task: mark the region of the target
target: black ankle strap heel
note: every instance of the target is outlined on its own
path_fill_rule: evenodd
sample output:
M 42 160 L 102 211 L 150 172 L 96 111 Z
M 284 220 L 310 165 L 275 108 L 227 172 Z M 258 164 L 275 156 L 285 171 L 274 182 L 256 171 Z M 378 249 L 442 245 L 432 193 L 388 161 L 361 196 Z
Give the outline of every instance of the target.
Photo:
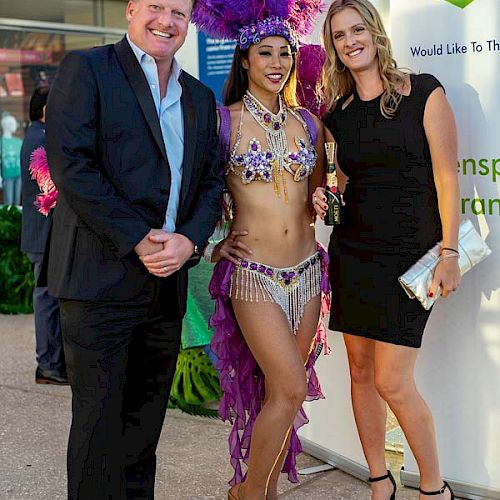
M 448 482 L 444 481 L 444 483 L 441 489 L 436 491 L 431 492 L 425 491 L 420 488 L 419 487 L 419 492 L 424 495 L 429 496 L 439 495 L 444 493 L 447 489 L 450 491 L 451 495 L 451 500 L 454 500 L 455 498 L 454 494 Z
M 389 499 L 390 500 L 396 500 L 396 492 L 397 486 L 394 478 L 392 474 L 389 470 L 387 470 L 387 474 L 375 478 L 369 477 L 368 480 L 371 483 L 382 481 L 388 479 L 390 480 L 393 486 L 393 492 Z

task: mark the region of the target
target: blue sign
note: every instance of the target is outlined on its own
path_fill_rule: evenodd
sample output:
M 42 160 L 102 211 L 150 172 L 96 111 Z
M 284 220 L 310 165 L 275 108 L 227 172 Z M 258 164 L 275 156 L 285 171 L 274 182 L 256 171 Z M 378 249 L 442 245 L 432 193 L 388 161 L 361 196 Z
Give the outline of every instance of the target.
M 217 39 L 209 37 L 200 32 L 198 33 L 199 73 L 199 79 L 213 90 L 218 102 L 222 102 L 222 92 L 225 81 L 230 71 L 236 43 L 235 41 Z

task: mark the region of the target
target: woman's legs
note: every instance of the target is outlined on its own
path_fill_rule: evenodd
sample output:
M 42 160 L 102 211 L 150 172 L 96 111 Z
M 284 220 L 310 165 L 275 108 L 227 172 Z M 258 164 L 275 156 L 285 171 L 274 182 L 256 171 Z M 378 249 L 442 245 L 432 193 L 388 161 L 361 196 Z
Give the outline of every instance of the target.
M 285 316 L 279 305 L 267 302 L 251 303 L 233 299 L 232 304 L 238 324 L 249 347 L 264 375 L 268 392 L 266 402 L 254 423 L 250 451 L 247 478 L 243 486 L 238 491 L 243 500 L 265 500 L 268 480 L 276 464 L 293 421 L 306 395 L 307 382 L 302 358 Z
M 321 296 L 319 295 L 309 301 L 305 307 L 303 316 L 301 320 L 299 328 L 295 336 L 295 340 L 304 364 L 307 362 L 311 349 L 313 340 L 315 336 L 320 314 L 321 300 Z M 266 500 L 277 500 L 277 488 L 281 470 L 289 448 L 290 433 L 289 432 L 281 454 L 273 470 L 269 480 Z M 266 381 L 266 395 L 267 393 L 267 383 Z
M 386 404 L 377 391 L 375 384 L 375 349 L 376 341 L 354 335 L 344 334 L 344 341 L 346 346 L 349 364 L 351 383 L 351 394 L 353 410 L 358 432 L 365 457 L 367 461 L 371 477 L 383 476 L 387 473 L 385 458 Z M 372 483 L 372 500 L 387 500 L 394 489 L 389 480 Z
M 346 334 L 344 338 L 348 355 L 351 378 L 351 391 L 354 414 L 363 449 L 372 477 L 384 475 L 386 470 L 384 451 L 385 447 L 385 424 L 386 418 L 385 401 L 389 405 L 397 418 L 413 452 L 419 467 L 422 489 L 429 491 L 439 490 L 443 484 L 440 474 L 435 434 L 432 416 L 428 407 L 416 389 L 414 378 L 414 368 L 418 350 L 410 347 L 400 346 Z M 388 500 L 393 487 L 388 480 L 372 484 L 372 500 Z M 450 499 L 451 493 L 447 490 L 441 495 L 435 496 L 435 500 Z M 428 498 L 421 495 L 421 500 Z
M 420 475 L 421 489 L 428 491 L 435 491 L 441 489 L 443 482 L 440 473 L 434 425 L 432 415 L 427 405 L 417 390 L 414 379 L 414 368 L 419 349 L 380 342 L 376 342 L 375 351 L 375 385 L 382 398 L 386 401 L 397 418 L 418 464 Z M 448 499 L 452 496 L 447 489 L 445 493 L 432 497 L 436 500 Z M 420 495 L 420 500 L 430 498 Z

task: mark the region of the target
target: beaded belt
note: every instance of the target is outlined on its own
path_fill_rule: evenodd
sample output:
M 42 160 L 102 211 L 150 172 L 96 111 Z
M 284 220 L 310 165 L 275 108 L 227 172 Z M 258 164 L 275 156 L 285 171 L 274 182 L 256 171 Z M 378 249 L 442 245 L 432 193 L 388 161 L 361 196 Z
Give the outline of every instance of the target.
M 234 269 L 230 293 L 231 298 L 249 302 L 258 302 L 262 301 L 276 303 L 281 306 L 287 318 L 293 333 L 297 331 L 305 306 L 312 298 L 320 293 L 321 271 L 321 259 L 318 251 L 295 266 L 287 268 L 276 268 L 254 261 L 242 260 L 239 266 Z

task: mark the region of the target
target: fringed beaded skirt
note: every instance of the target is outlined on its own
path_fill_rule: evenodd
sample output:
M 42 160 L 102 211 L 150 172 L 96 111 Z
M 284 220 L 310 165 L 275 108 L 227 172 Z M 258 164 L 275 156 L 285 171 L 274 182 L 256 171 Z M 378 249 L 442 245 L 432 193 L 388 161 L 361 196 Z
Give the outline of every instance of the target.
M 330 311 L 330 288 L 328 274 L 328 255 L 322 246 L 318 244 L 317 252 L 292 268 L 278 269 L 257 262 L 243 261 L 239 267 L 223 259 L 216 265 L 209 287 L 210 294 L 216 302 L 214 312 L 209 323 L 215 330 L 210 347 L 217 358 L 216 367 L 219 372 L 223 395 L 219 408 L 219 415 L 223 421 L 229 421 L 233 424 L 229 439 L 230 461 L 235 473 L 229 484 L 235 484 L 244 480 L 242 465 L 248 463 L 251 437 L 254 422 L 263 404 L 265 393 L 264 377 L 244 339 L 231 307 L 231 297 L 249 301 L 269 301 L 279 304 L 286 314 L 292 333 L 296 332 L 305 306 L 311 298 L 321 293 L 321 312 L 311 353 L 305 367 L 308 381 L 307 401 L 323 398 L 314 365 L 321 351 L 328 352 L 323 316 Z M 296 467 L 296 457 L 302 450 L 296 431 L 309 420 L 302 408 L 296 417 L 293 425 L 288 453 L 282 469 L 291 482 L 298 482 Z
M 236 299 L 253 302 L 268 302 L 277 303 L 283 310 L 288 320 L 291 330 L 295 334 L 299 326 L 305 306 L 312 298 L 321 293 L 321 260 L 319 252 L 317 252 L 295 266 L 288 268 L 274 268 L 258 262 L 244 260 L 234 269 L 229 297 Z

